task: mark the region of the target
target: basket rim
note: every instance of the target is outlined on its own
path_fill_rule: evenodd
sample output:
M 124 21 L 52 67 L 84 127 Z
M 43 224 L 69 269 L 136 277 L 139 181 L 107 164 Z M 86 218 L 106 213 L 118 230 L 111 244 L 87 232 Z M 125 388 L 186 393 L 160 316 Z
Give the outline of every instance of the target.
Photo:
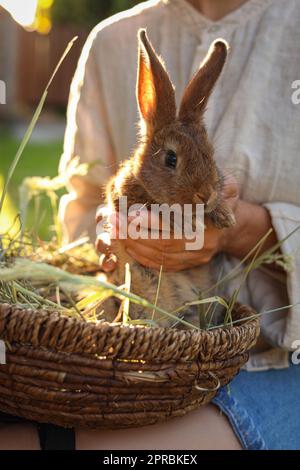
M 201 360 L 219 360 L 241 354 L 249 350 L 255 343 L 259 334 L 259 317 L 254 317 L 236 325 L 226 325 L 226 327 L 217 327 L 211 330 L 184 330 L 162 327 L 150 327 L 146 325 L 128 325 L 104 322 L 99 323 L 87 322 L 75 317 L 67 317 L 59 312 L 42 309 L 23 308 L 18 306 L 0 302 L 0 339 L 12 343 L 30 345 L 35 348 L 41 347 L 71 354 L 102 356 L 111 359 L 131 359 L 163 361 L 194 360 L 200 357 Z M 236 303 L 233 310 L 233 318 L 242 319 L 257 314 L 252 307 Z

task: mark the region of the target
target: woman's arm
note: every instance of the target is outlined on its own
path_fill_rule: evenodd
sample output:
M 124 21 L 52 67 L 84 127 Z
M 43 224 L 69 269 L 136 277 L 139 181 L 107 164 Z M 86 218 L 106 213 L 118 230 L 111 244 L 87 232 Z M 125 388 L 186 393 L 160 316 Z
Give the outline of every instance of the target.
M 225 230 L 220 235 L 220 242 L 219 251 L 222 251 L 240 259 L 244 258 L 251 250 L 266 234 L 269 230 L 273 228 L 271 217 L 268 211 L 265 207 L 247 202 L 243 200 L 239 200 L 235 208 L 236 225 L 229 229 Z M 262 252 L 272 248 L 278 241 L 274 229 L 267 238 L 261 248 Z
M 111 175 L 111 165 L 115 164 L 115 157 L 111 143 L 111 137 L 105 110 L 106 103 L 101 83 L 101 71 L 96 59 L 101 49 L 101 38 L 92 32 L 89 37 L 83 49 L 71 87 L 68 107 L 67 122 L 64 145 L 64 151 L 60 162 L 59 171 L 62 175 L 67 175 L 69 193 L 62 197 L 60 201 L 60 217 L 64 230 L 64 241 L 69 242 L 75 240 L 84 234 L 88 233 L 93 241 L 96 237 L 95 228 L 95 216 L 97 207 L 101 202 L 101 185 L 105 183 Z M 75 159 L 79 159 L 79 163 L 89 164 L 88 172 L 83 175 L 68 175 L 68 169 Z

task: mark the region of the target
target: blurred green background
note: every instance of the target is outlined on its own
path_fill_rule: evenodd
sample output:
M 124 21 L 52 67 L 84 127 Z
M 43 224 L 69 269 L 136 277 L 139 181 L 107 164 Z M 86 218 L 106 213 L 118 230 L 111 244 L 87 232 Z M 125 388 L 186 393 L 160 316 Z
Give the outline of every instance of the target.
M 34 176 L 47 176 L 54 177 L 57 173 L 58 164 L 62 150 L 63 143 L 62 139 L 54 139 L 53 141 L 37 142 L 29 143 L 24 152 L 11 180 L 5 200 L 3 210 L 0 216 L 0 234 L 5 232 L 10 229 L 11 233 L 15 234 L 19 224 L 13 224 L 19 211 L 19 189 L 24 178 Z M 38 235 L 43 239 L 50 239 L 53 234 L 51 228 L 53 223 L 51 207 L 49 199 L 43 194 L 40 199 L 39 219 L 38 222 L 33 202 L 30 204 L 26 221 L 27 228 L 35 226 L 38 230 Z M 4 182 L 13 159 L 18 149 L 20 143 L 20 139 L 13 136 L 11 131 L 0 130 L 0 153 L 1 157 L 0 170 L 0 193 L 2 193 Z
M 64 24 L 68 23 L 84 25 L 88 27 L 92 27 L 97 23 L 99 19 L 105 18 L 123 10 L 130 8 L 140 2 L 133 0 L 107 0 L 103 1 L 99 0 L 56 0 L 53 5 L 52 10 L 52 17 L 54 22 Z

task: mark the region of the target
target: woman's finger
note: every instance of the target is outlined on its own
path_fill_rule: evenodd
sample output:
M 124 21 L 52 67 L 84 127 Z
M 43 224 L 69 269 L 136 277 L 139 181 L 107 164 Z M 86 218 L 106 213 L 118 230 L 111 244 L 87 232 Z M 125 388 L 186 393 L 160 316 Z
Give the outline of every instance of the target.
M 115 270 L 117 265 L 117 259 L 115 255 L 111 254 L 108 255 L 102 254 L 99 259 L 99 263 L 101 268 L 104 272 L 111 272 Z
M 126 250 L 135 260 L 148 267 L 156 266 L 154 267 L 158 270 L 162 264 L 165 270 L 172 270 L 172 271 L 188 269 L 209 262 L 212 256 L 212 252 L 205 250 L 207 251 L 184 251 L 177 253 L 163 253 L 151 247 L 141 245 L 133 241 L 127 241 L 125 245 Z
M 95 244 L 96 249 L 101 255 L 99 259 L 100 268 L 105 272 L 110 272 L 114 271 L 117 265 L 117 259 L 115 255 L 111 251 L 112 247 L 111 246 L 111 242 L 108 233 L 104 232 L 97 237 Z
M 95 219 L 97 224 L 98 223 L 101 222 L 104 218 L 108 218 L 110 216 L 111 212 L 111 210 L 106 206 L 102 206 L 97 208 Z
M 194 260 L 193 263 L 171 262 L 170 264 L 169 260 L 164 259 L 161 263 L 157 262 L 155 259 L 146 257 L 144 253 L 138 252 L 128 247 L 127 252 L 128 254 L 139 263 L 144 266 L 159 271 L 163 266 L 163 272 L 176 272 L 194 267 L 199 265 L 200 263 Z
M 100 253 L 106 253 L 108 251 L 109 247 L 102 239 L 98 237 L 96 240 L 95 244 L 96 250 Z
M 156 230 L 156 227 L 152 227 L 148 231 L 147 223 L 143 224 L 143 220 L 150 221 L 150 216 L 146 210 L 142 211 L 147 213 L 141 221 L 130 216 L 126 220 L 122 214 L 116 214 L 116 216 L 112 222 L 112 225 L 115 231 L 115 236 L 111 237 L 121 240 L 131 240 L 144 246 L 158 250 L 162 252 L 178 253 L 184 250 L 188 241 L 190 243 L 194 240 L 187 240 L 184 238 L 179 239 L 174 238 L 174 234 L 167 231 Z M 148 219 L 145 219 L 146 215 Z
M 156 230 L 160 231 L 162 228 L 161 218 L 159 214 L 155 211 L 153 210 L 148 210 L 144 205 L 140 210 L 130 211 L 129 210 L 128 219 L 129 223 L 136 224 L 137 224 L 146 229 L 150 229 L 151 227 Z
M 133 249 L 129 248 L 126 250 L 129 256 L 130 256 L 136 261 L 142 265 L 146 267 L 154 269 L 159 271 L 161 266 L 161 264 L 157 263 L 152 259 L 150 259 L 146 257 L 142 254 L 136 252 L 136 250 L 131 250 Z
M 131 252 L 135 253 L 140 256 L 154 263 L 159 266 L 162 265 L 168 265 L 173 263 L 177 264 L 177 260 L 181 260 L 187 252 L 182 252 L 182 251 L 174 253 L 170 253 L 161 249 L 157 248 L 157 240 L 155 244 L 145 244 L 138 240 L 133 240 L 129 239 L 123 242 L 123 243 L 126 250 L 131 250 Z
M 140 243 L 140 241 L 129 239 L 123 241 L 123 246 L 125 247 L 126 251 L 131 250 L 131 252 L 136 253 L 154 262 L 159 265 L 163 263 L 162 262 L 164 258 L 164 253 L 159 250 L 155 247 L 146 245 Z
M 106 232 L 101 232 L 103 233 L 99 234 L 95 242 L 96 250 L 101 253 L 107 253 L 110 251 L 111 245 L 110 234 Z
M 239 197 L 239 186 L 237 181 L 235 177 L 229 173 L 225 173 L 224 176 L 225 183 L 222 192 L 223 198 L 227 200 L 228 199 L 235 199 Z
M 186 240 L 178 240 L 173 238 L 167 239 L 154 239 L 150 238 L 144 239 L 142 238 L 136 239 L 129 238 L 123 242 L 128 243 L 134 242 L 136 244 L 146 248 L 146 247 L 151 248 L 159 252 L 164 253 L 176 253 L 181 252 L 185 250 L 185 246 Z

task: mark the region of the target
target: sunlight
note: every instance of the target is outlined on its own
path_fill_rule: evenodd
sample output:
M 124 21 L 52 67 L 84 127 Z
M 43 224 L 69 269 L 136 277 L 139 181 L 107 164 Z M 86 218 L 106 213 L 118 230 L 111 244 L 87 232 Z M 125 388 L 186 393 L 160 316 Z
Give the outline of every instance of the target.
M 13 236 L 16 233 L 17 229 L 17 224 L 13 228 L 12 226 L 14 221 L 17 214 L 17 210 L 9 195 L 6 195 L 4 202 L 4 205 L 1 213 L 0 214 L 0 234 L 6 233 L 9 229 L 11 229 L 9 233 Z M 0 175 L 0 193 L 1 195 L 3 190 L 4 184 L 4 179 L 2 175 Z
M 34 22 L 38 4 L 38 0 L 0 0 L 0 6 L 2 6 L 9 12 L 16 22 L 17 22 L 22 26 L 27 27 L 31 26 Z

